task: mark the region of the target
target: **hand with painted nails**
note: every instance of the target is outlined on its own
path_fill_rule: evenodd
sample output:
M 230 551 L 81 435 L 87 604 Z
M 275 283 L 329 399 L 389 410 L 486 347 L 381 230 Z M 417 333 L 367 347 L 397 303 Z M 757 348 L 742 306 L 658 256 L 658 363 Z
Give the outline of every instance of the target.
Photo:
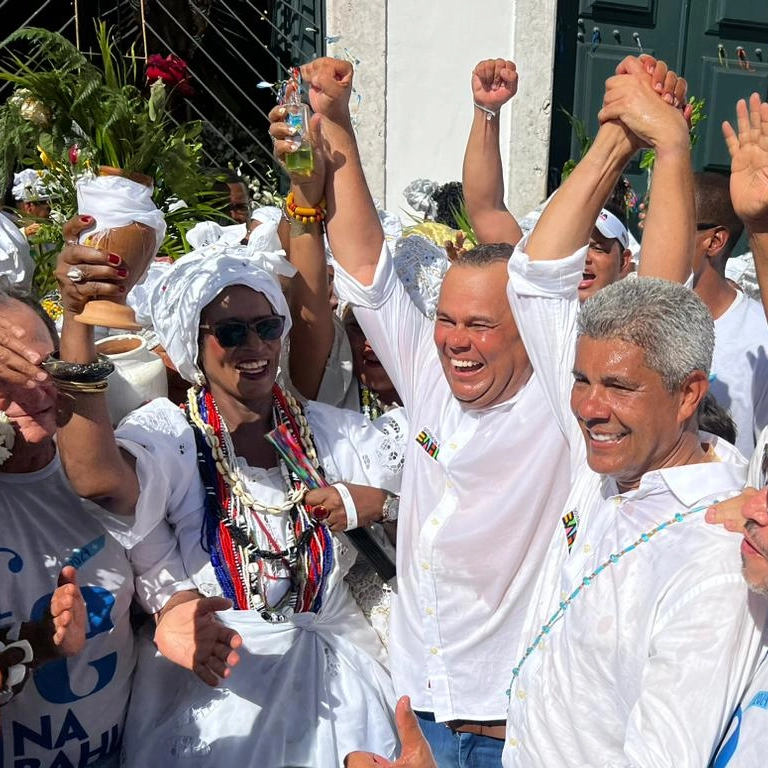
M 89 216 L 80 216 L 70 220 L 64 225 L 63 232 L 66 245 L 59 254 L 55 273 L 61 296 L 61 304 L 67 312 L 80 313 L 88 301 L 97 298 L 112 298 L 125 293 L 125 286 L 121 283 L 129 275 L 119 255 L 102 250 L 78 244 L 78 237 L 80 233 L 95 226 L 95 220 Z
M 472 73 L 472 96 L 475 104 L 488 110 L 498 113 L 502 106 L 515 96 L 518 86 L 518 75 L 515 64 L 511 61 L 502 59 L 487 59 L 478 63 Z
M 768 511 L 766 511 L 766 498 L 767 488 L 760 491 L 747 486 L 741 494 L 712 506 L 705 512 L 705 519 L 707 523 L 723 526 L 726 530 L 739 533 L 743 532 L 746 519 L 744 515 L 744 509 L 746 504 L 762 506 L 763 525 L 768 525 Z
M 311 489 L 305 496 L 305 503 L 316 510 L 310 512 L 317 520 L 325 522 L 332 532 L 336 533 L 345 531 L 348 524 L 347 513 L 339 491 L 333 486 Z M 349 483 L 344 483 L 352 498 L 357 512 L 358 527 L 367 527 L 382 519 L 383 507 L 388 495 L 385 491 L 377 488 Z
M 295 201 L 302 207 L 316 207 L 323 197 L 325 182 L 326 164 L 325 149 L 321 129 L 321 118 L 318 114 L 311 116 L 309 124 L 309 139 L 312 146 L 314 165 L 312 173 L 292 173 L 286 166 L 286 157 L 300 148 L 301 140 L 286 121 L 287 111 L 286 106 L 278 105 L 271 110 L 268 116 L 270 123 L 269 132 L 273 141 L 274 155 L 290 178 Z M 294 86 L 289 85 L 285 95 L 290 95 Z
M 438 768 L 429 746 L 421 731 L 416 717 L 412 710 L 409 698 L 405 696 L 399 699 L 395 713 L 396 725 L 401 744 L 401 753 L 399 758 L 392 762 L 381 756 L 369 752 L 357 751 L 349 754 L 345 759 L 344 764 L 345 768 Z
M 739 100 L 736 106 L 736 130 L 727 122 L 723 123 L 722 128 L 728 150 L 731 157 L 730 191 L 734 210 L 748 228 L 764 232 L 768 230 L 768 103 L 762 101 L 756 92 L 750 96 L 748 104 L 744 99 Z

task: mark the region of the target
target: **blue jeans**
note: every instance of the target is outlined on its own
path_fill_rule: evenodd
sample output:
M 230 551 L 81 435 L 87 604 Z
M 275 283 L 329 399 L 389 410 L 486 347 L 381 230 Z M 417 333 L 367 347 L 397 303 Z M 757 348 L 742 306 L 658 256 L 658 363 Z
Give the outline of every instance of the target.
M 455 732 L 443 723 L 435 723 L 432 714 L 417 714 L 420 727 L 430 745 L 438 768 L 501 768 L 501 762 L 504 740 L 469 733 Z

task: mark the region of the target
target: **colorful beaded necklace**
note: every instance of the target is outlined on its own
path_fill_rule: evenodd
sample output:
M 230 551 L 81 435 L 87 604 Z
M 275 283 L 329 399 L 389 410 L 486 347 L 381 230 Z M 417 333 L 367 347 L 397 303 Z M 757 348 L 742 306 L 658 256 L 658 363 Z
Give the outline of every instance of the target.
M 288 609 L 298 612 L 316 612 L 321 608 L 325 585 L 333 563 L 333 540 L 329 529 L 312 518 L 303 500 L 306 488 L 281 460 L 279 465 L 289 491 L 287 501 L 279 507 L 270 507 L 255 500 L 248 492 L 238 467 L 231 436 L 207 387 L 189 389 L 186 413 L 196 437 L 199 470 L 206 490 L 205 508 L 200 541 L 209 555 L 224 596 L 230 599 L 236 609 L 257 611 L 268 621 L 282 621 Z M 310 460 L 320 469 L 310 430 L 302 409 L 292 396 L 275 385 L 273 389 L 273 412 L 275 423 L 285 424 L 302 446 Z M 275 606 L 267 603 L 267 581 L 288 578 L 291 588 Z M 288 513 L 287 546 L 280 546 L 271 528 L 268 515 L 278 516 Z
M 564 599 L 560 602 L 557 609 L 541 629 L 513 669 L 509 688 L 506 692 L 508 699 L 511 695 L 511 690 L 520 673 L 521 668 L 526 661 L 541 644 L 542 640 L 549 634 L 552 628 L 563 616 L 580 594 L 587 589 L 600 574 L 623 557 L 649 541 L 657 534 L 692 515 L 706 510 L 710 505 L 695 508 L 683 513 L 678 513 L 672 518 L 658 525 L 650 531 L 641 534 L 637 540 L 624 548 L 617 553 L 613 553 L 590 574 L 584 577 L 579 585 Z

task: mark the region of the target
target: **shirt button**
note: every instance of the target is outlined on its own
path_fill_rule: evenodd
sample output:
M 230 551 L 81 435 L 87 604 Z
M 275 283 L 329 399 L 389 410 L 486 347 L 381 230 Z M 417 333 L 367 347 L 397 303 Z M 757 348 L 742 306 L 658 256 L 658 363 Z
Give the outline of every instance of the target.
M 592 548 L 591 545 L 587 544 L 585 544 L 583 548 L 583 552 L 586 554 L 588 554 L 592 552 Z
M 423 570 L 427 571 L 430 570 L 430 565 L 429 563 L 425 561 L 426 562 L 422 562 L 421 566 Z
M 431 524 L 434 526 L 438 526 L 440 525 L 440 521 L 436 518 L 432 518 L 431 520 Z
M 526 698 L 526 694 L 524 690 L 521 689 L 517 691 L 517 695 L 518 699 L 522 701 Z
M 435 647 L 433 647 L 430 649 L 430 653 L 433 655 L 438 655 L 439 653 L 439 649 Z
M 447 481 L 446 482 L 446 487 L 450 489 L 454 488 L 453 487 L 453 483 L 449 480 Z
M 519 740 L 513 737 L 510 737 L 508 740 L 509 745 L 513 747 L 517 747 L 519 744 Z
M 456 450 L 458 446 L 457 445 L 454 441 L 449 444 L 449 448 L 452 450 Z
M 425 610 L 426 615 L 430 616 L 434 615 L 434 611 L 433 609 L 428 607 Z

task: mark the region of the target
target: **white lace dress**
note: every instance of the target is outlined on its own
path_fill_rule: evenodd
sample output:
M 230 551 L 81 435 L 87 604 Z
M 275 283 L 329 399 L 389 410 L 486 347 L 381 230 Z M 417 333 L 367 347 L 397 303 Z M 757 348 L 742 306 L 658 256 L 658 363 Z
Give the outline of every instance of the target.
M 343 578 L 355 560 L 355 550 L 340 537 L 335 540 L 335 561 L 326 585 L 323 606 L 319 613 L 286 614 L 284 622 L 269 622 L 254 612 L 230 610 L 219 614 L 220 620 L 236 629 L 243 637 L 239 663 L 217 689 L 208 687 L 189 672 L 163 659 L 149 641 L 142 643 L 124 741 L 126 766 L 191 765 L 252 767 L 307 766 L 335 768 L 349 751 L 362 748 L 393 757 L 397 744 L 393 720 L 394 695 L 386 668 L 386 653 L 352 597 Z M 166 400 L 156 400 L 130 415 L 116 431 L 121 446 L 135 456 L 141 491 L 135 518 L 110 519 L 111 530 L 127 546 L 138 546 L 145 535 L 159 524 L 173 528 L 189 576 L 203 595 L 222 594 L 208 556 L 200 544 L 204 488 L 198 474 L 194 436 L 182 412 Z M 391 439 L 360 415 L 311 402 L 305 409 L 319 457 L 329 481 L 345 480 L 398 491 L 400 459 L 394 454 Z M 251 496 L 270 505 L 285 499 L 280 474 L 250 468 L 243 474 Z M 282 523 L 272 518 L 271 528 L 281 539 Z

